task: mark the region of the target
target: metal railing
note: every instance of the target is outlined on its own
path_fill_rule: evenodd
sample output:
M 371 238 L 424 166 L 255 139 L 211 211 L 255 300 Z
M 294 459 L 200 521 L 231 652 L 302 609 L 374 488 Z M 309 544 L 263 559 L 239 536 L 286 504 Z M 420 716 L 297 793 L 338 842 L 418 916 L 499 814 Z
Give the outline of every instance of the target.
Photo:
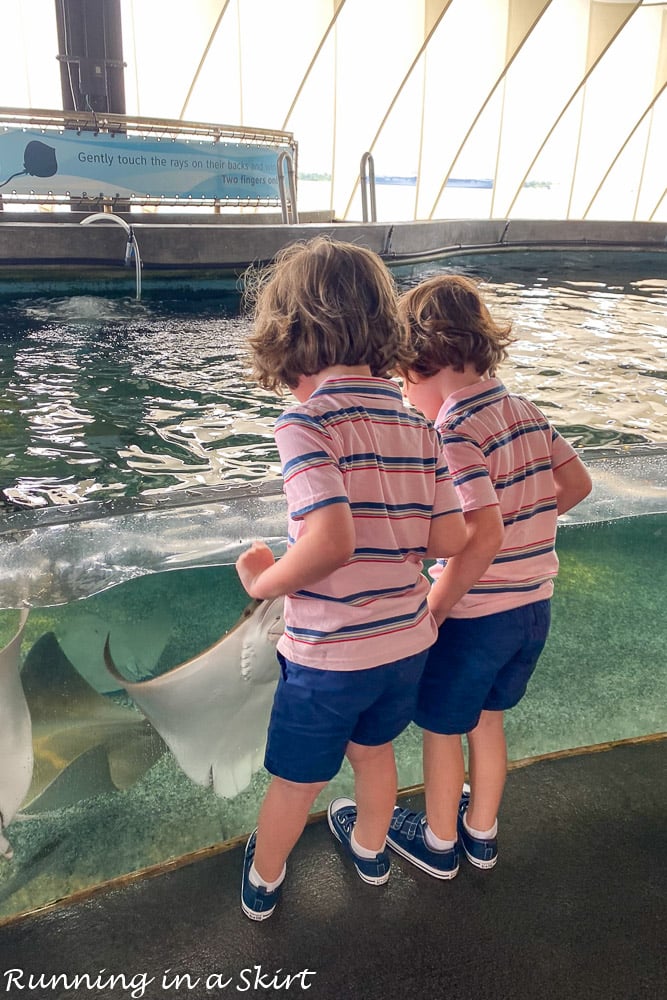
M 284 150 L 279 155 L 277 161 L 277 171 L 283 224 L 298 224 L 299 220 L 298 216 L 295 173 L 292 155 Z M 285 179 L 285 173 L 287 173 L 287 180 L 288 190 L 286 190 Z
M 360 164 L 360 184 L 362 207 L 362 216 L 363 222 L 377 222 L 377 216 L 374 159 L 370 152 L 365 152 L 362 156 Z M 369 198 L 370 200 L 370 219 L 369 216 Z
M 261 144 L 284 144 L 290 146 L 295 144 L 293 133 L 281 130 L 196 122 L 108 113 L 98 114 L 93 112 L 11 108 L 0 107 L 0 125 L 12 126 L 48 128 L 56 127 L 86 131 L 113 133 L 137 132 L 157 136 L 174 135 L 214 140 L 222 139 Z

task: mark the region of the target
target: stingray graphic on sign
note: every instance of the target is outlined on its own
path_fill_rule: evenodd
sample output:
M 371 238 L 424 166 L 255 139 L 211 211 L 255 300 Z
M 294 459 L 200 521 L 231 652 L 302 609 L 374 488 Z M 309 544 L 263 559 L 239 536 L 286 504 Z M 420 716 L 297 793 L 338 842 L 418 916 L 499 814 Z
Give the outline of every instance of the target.
M 58 167 L 55 149 L 38 140 L 31 140 L 26 146 L 24 152 L 24 169 L 16 172 L 0 184 L 0 188 L 9 183 L 13 178 L 27 174 L 37 177 L 53 177 L 57 172 Z

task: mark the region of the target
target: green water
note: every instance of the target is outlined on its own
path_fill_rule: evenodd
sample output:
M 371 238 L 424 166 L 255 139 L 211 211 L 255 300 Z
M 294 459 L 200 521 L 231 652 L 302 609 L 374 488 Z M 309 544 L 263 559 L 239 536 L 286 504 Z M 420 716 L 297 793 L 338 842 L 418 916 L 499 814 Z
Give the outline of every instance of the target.
M 666 515 L 648 515 L 636 518 L 560 528 L 558 541 L 561 569 L 554 596 L 552 633 L 525 699 L 506 716 L 510 759 L 667 730 L 667 648 L 661 622 L 664 616 Z M 268 776 L 260 769 L 248 788 L 232 799 L 217 798 L 212 790 L 193 784 L 167 751 L 126 790 L 94 794 L 73 804 L 13 822 L 7 831 L 16 855 L 11 863 L 0 859 L 0 917 L 8 917 L 98 883 L 234 837 L 252 829 Z M 232 626 L 246 601 L 231 566 L 146 576 L 89 599 L 65 607 L 34 610 L 28 620 L 22 649 L 24 661 L 54 654 L 44 637 L 71 633 L 72 624 L 96 620 L 113 629 L 134 628 L 138 635 L 147 621 L 169 620 L 168 635 L 154 649 L 153 673 L 164 672 L 207 648 Z M 400 786 L 421 783 L 420 733 L 411 726 L 396 742 Z M 346 763 L 314 807 L 323 810 L 332 795 L 352 792 L 351 772 Z M 0 612 L 0 639 L 5 643 L 16 628 L 18 613 Z

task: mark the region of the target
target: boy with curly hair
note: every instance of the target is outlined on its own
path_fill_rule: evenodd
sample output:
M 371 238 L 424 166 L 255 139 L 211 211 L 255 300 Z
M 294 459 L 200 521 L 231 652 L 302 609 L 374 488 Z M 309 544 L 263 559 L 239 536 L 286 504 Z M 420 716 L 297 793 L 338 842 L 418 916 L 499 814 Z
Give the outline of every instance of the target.
M 256 542 L 236 561 L 240 579 L 250 596 L 268 600 L 285 594 L 285 632 L 277 644 L 281 669 L 268 731 L 265 766 L 273 776 L 245 851 L 241 898 L 242 911 L 251 919 L 264 920 L 273 913 L 281 891 L 288 856 L 301 834 L 314 801 L 347 757 L 354 772 L 356 801 L 342 797 L 329 804 L 328 823 L 365 883 L 384 884 L 390 875 L 385 840 L 395 802 L 397 779 L 392 743 L 414 716 L 418 684 L 428 650 L 438 631 L 428 607 L 429 584 L 421 571 L 424 557 L 455 554 L 466 542 L 465 524 L 435 431 L 422 416 L 405 408 L 400 387 L 386 376 L 413 360 L 397 318 L 396 294 L 390 274 L 377 254 L 351 244 L 319 238 L 285 248 L 254 289 L 254 332 L 249 340 L 258 384 L 270 390 L 291 389 L 298 402 L 276 420 L 275 438 L 281 459 L 289 519 L 287 552 L 277 562 L 264 542 Z
M 423 730 L 425 814 L 396 807 L 387 840 L 393 850 L 436 878 L 449 879 L 458 873 L 460 848 L 476 868 L 491 869 L 497 861 L 497 817 L 505 782 L 507 760 L 503 713 L 521 700 L 545 643 L 550 625 L 550 600 L 558 567 L 555 545 L 557 517 L 582 500 L 591 491 L 591 478 L 579 457 L 532 402 L 509 392 L 495 374 L 511 340 L 511 325 L 495 322 L 471 279 L 456 275 L 441 275 L 426 280 L 402 295 L 398 312 L 416 357 L 400 367 L 408 400 L 434 424 L 442 437 L 444 458 L 454 480 L 467 525 L 468 541 L 462 552 L 435 564 L 429 605 L 439 626 L 438 639 L 428 654 L 414 720 Z M 463 734 L 468 741 L 470 786 L 464 786 Z

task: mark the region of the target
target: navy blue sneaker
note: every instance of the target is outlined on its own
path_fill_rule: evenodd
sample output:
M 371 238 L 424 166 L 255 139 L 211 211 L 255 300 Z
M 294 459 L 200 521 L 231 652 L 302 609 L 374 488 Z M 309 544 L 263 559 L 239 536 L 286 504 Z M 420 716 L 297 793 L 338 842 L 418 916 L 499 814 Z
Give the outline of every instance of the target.
M 413 812 L 396 806 L 387 836 L 388 846 L 414 865 L 438 879 L 452 879 L 457 875 L 459 868 L 459 858 L 458 843 L 451 849 L 441 851 L 430 848 L 425 840 L 426 817 L 424 812 Z
M 328 824 L 333 834 L 346 850 L 354 862 L 358 875 L 364 882 L 375 885 L 382 885 L 388 881 L 390 873 L 390 859 L 386 851 L 379 852 L 374 858 L 362 858 L 353 851 L 350 842 L 351 835 L 357 816 L 356 802 L 348 798 L 337 798 L 330 803 L 328 809 Z
M 472 836 L 465 827 L 464 816 L 468 808 L 470 797 L 470 792 L 466 790 L 464 785 L 464 790 L 459 804 L 458 821 L 458 829 L 459 841 L 469 862 L 479 869 L 489 869 L 494 867 L 497 861 L 498 853 L 497 838 L 483 839 Z
M 241 894 L 241 907 L 245 915 L 251 919 L 257 921 L 265 920 L 271 916 L 280 897 L 282 889 L 282 884 L 275 889 L 270 891 L 263 887 L 256 887 L 249 881 L 249 873 L 253 863 L 255 852 L 257 829 L 249 837 L 245 850 Z

